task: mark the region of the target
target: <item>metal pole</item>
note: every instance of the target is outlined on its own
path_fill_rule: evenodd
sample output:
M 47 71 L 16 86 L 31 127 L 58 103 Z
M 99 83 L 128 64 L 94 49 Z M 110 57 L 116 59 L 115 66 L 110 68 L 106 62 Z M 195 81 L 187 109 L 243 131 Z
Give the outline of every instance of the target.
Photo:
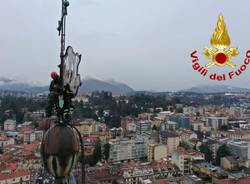
M 64 61 L 64 57 L 63 59 L 65 48 L 65 38 L 66 22 L 65 9 L 64 0 L 62 0 L 62 15 L 60 23 L 61 25 L 60 24 L 61 28 L 60 26 L 61 32 L 61 46 L 60 57 L 61 61 L 60 66 L 60 75 L 61 87 L 62 89 L 60 90 L 63 90 L 63 75 Z
M 58 30 L 59 32 L 59 36 L 61 36 L 61 40 L 60 59 L 60 87 L 61 89 L 60 94 L 61 92 L 60 96 L 63 97 L 64 87 L 64 78 L 63 80 L 64 72 L 64 67 L 65 59 L 64 61 L 65 50 L 65 46 L 66 28 L 66 22 L 67 8 L 69 5 L 68 1 L 66 0 L 62 0 L 62 12 L 61 19 L 59 22 Z M 81 166 L 82 175 L 81 173 L 82 184 L 85 184 L 85 175 L 84 156 L 84 152 L 83 155 L 80 155 L 83 157 L 82 168 Z M 69 182 L 69 180 L 65 178 L 61 179 L 56 179 L 55 182 L 57 184 L 68 184 Z M 58 116 L 59 114 L 59 121 L 63 121 L 61 122 L 64 123 L 64 113 L 62 108 L 59 109 L 59 111 Z M 80 132 L 75 128 L 77 132 L 79 135 L 81 147 L 81 152 L 82 154 L 82 149 L 84 148 Z M 60 99 L 59 100 L 60 102 Z
M 59 34 L 60 37 L 61 35 L 61 41 L 60 46 L 61 44 L 60 55 L 60 92 L 61 99 L 59 96 L 59 100 L 58 102 L 59 108 L 57 113 L 59 117 L 58 116 L 59 122 L 62 121 L 62 122 L 64 121 L 64 117 L 63 108 L 59 106 L 61 100 L 63 99 L 64 83 L 63 79 L 64 71 L 64 62 L 65 44 L 65 36 L 66 28 L 66 24 L 67 6 L 69 6 L 65 4 L 65 0 L 62 0 L 62 7 L 61 14 L 61 18 L 59 22 L 58 28 Z M 64 178 L 60 178 L 62 179 L 55 179 L 55 184 L 67 184 L 69 183 L 68 179 Z
M 61 41 L 60 58 L 60 89 L 61 87 L 60 93 L 59 104 L 63 100 L 64 82 L 63 75 L 64 77 L 64 62 L 65 44 L 66 26 L 66 22 L 67 8 L 69 5 L 68 1 L 66 0 L 62 0 L 61 21 L 60 19 L 59 23 L 58 30 L 61 37 Z M 59 106 L 58 112 L 59 118 L 59 122 L 62 121 L 63 123 L 64 119 L 64 115 L 62 107 Z

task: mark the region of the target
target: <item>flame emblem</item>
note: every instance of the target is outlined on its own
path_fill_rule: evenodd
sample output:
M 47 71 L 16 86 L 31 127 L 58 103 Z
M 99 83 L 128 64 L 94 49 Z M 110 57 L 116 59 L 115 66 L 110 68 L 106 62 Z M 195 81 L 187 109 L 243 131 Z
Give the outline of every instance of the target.
M 231 42 L 226 25 L 224 21 L 223 15 L 219 15 L 215 30 L 211 38 L 210 43 L 215 49 L 211 48 L 205 48 L 203 52 L 203 53 L 207 58 L 211 60 L 208 64 L 204 65 L 207 69 L 214 65 L 222 67 L 223 66 L 227 65 L 233 68 L 235 68 L 237 64 L 232 63 L 230 59 L 240 54 L 237 47 L 227 48 L 230 46 Z

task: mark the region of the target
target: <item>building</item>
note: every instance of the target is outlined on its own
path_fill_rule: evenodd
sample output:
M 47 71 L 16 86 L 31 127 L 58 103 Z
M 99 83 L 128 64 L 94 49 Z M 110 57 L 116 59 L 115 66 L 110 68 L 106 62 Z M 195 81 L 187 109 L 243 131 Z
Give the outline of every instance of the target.
M 189 117 L 181 113 L 177 113 L 179 114 L 174 114 L 170 116 L 170 121 L 176 122 L 177 123 L 177 127 L 180 128 L 184 128 L 189 129 L 191 128 L 191 124 L 190 119 Z
M 231 141 L 233 142 L 229 142 L 227 145 L 229 148 L 232 154 L 246 160 L 250 159 L 250 142 L 240 141 Z
M 41 141 L 43 137 L 43 131 L 34 131 L 36 139 L 36 140 Z
M 183 107 L 183 113 L 188 115 L 191 114 L 196 115 L 197 111 L 198 113 L 198 108 L 197 107 L 187 106 L 188 107 Z
M 16 121 L 9 119 L 7 119 L 4 123 L 4 131 L 15 131 L 16 129 Z
M 110 129 L 110 135 L 111 139 L 116 139 L 118 137 L 123 137 L 123 129 L 121 127 L 117 128 L 113 127 L 115 128 Z
M 192 171 L 196 174 L 204 176 L 206 178 L 212 178 L 212 181 L 216 181 L 220 179 L 223 179 L 228 178 L 228 173 L 226 172 L 221 168 L 217 166 L 212 165 L 212 164 L 205 161 L 201 161 L 197 160 L 199 161 L 194 161 L 192 164 Z
M 109 145 L 110 143 L 110 159 L 109 157 L 110 162 L 114 163 L 118 163 L 124 161 L 133 160 L 137 160 L 141 158 L 146 158 L 147 156 L 147 149 L 145 140 L 142 138 L 129 139 L 125 138 L 120 138 L 118 139 L 114 139 L 110 140 Z
M 188 129 L 182 129 L 178 131 L 179 136 L 180 134 L 180 139 L 182 142 L 186 142 L 192 139 L 197 139 L 197 134 L 194 132 Z
M 246 177 L 248 178 L 233 179 L 228 179 L 218 180 L 214 183 L 217 184 L 249 184 L 250 182 L 250 177 Z
M 145 179 L 153 178 L 154 172 L 152 167 L 138 166 L 140 167 L 136 166 L 138 167 L 132 167 L 124 168 L 123 171 L 123 183 L 126 184 L 130 184 L 134 183 L 137 184 L 141 183 L 142 180 L 147 180 Z
M 183 174 L 187 174 L 191 173 L 191 165 L 192 161 L 200 160 L 204 160 L 205 157 L 204 154 L 195 150 L 187 150 L 181 147 L 180 147 L 175 151 L 173 153 L 171 162 L 176 165 L 180 170 Z
M 147 160 L 150 162 L 154 160 L 154 149 L 156 145 L 157 144 L 152 143 L 148 143 L 150 144 L 147 144 Z
M 115 179 L 118 183 L 127 184 L 140 184 L 144 183 L 148 181 L 154 181 L 164 179 L 171 179 L 175 177 L 179 177 L 181 173 L 177 167 L 169 162 L 170 161 L 162 160 L 161 161 L 145 162 L 144 163 L 138 162 L 133 162 L 135 161 L 124 163 L 117 165 L 105 163 L 105 164 L 101 163 L 94 167 L 90 167 L 86 169 L 86 179 L 88 184 L 112 183 Z
M 129 123 L 128 125 L 127 123 L 126 130 L 129 132 L 136 132 L 136 124 L 134 123 Z
M 102 164 L 98 164 L 97 166 L 91 167 L 86 168 L 86 183 L 89 184 L 112 183 L 112 181 L 117 181 L 119 184 L 122 179 L 122 173 L 119 166 L 117 165 Z
M 0 137 L 0 147 L 4 147 L 10 145 L 14 145 L 15 143 L 15 139 L 11 137 L 1 136 Z
M 239 129 L 237 130 L 230 130 L 225 132 L 227 137 L 231 139 L 240 140 L 250 140 L 250 132 L 247 130 Z
M 139 134 L 151 132 L 151 128 L 152 122 L 148 120 L 141 120 L 143 121 L 138 121 L 136 124 L 136 130 L 138 134 L 139 132 Z
M 222 157 L 220 160 L 220 165 L 223 169 L 228 170 L 240 170 L 240 168 L 249 168 L 249 164 L 250 160 L 243 160 L 238 157 L 234 156 L 229 156 L 225 157 Z
M 177 129 L 177 123 L 172 121 L 168 121 L 166 122 L 162 122 L 160 125 L 160 129 L 161 131 L 172 130 L 173 131 Z
M 159 161 L 164 158 L 168 156 L 167 153 L 167 146 L 165 145 L 158 145 L 154 147 L 154 159 L 155 161 Z
M 154 161 L 152 160 L 159 161 L 162 159 L 167 157 L 168 156 L 167 153 L 167 147 L 166 145 L 162 145 L 154 144 L 151 143 L 147 145 L 147 158 L 149 162 Z
M 126 116 L 128 117 L 121 118 L 121 126 L 125 132 L 136 132 L 136 121 L 137 123 L 138 119 L 132 117 Z
M 0 172 L 0 184 L 26 184 L 30 183 L 30 175 L 28 171 L 15 171 L 17 172 L 11 173 L 1 174 Z
M 23 138 L 24 143 L 28 143 L 32 142 L 36 140 L 36 136 L 35 132 L 31 131 L 27 131 L 29 132 L 25 132 Z
M 236 130 L 232 129 L 227 131 L 215 130 L 211 131 L 211 137 L 218 138 L 226 137 L 231 139 L 234 140 L 250 140 L 250 132 L 248 130 L 242 129 L 238 129 Z
M 92 119 L 85 119 L 85 120 L 81 122 L 74 126 L 80 131 L 81 134 L 88 134 L 95 133 L 99 131 L 99 127 L 100 123 Z
M 34 128 L 34 127 L 33 123 L 29 121 L 28 123 L 27 121 L 23 123 L 18 125 L 17 127 L 17 131 L 21 132 L 30 131 Z
M 192 124 L 192 129 L 193 131 L 197 131 L 201 132 L 205 130 L 204 123 L 203 121 L 193 121 Z
M 162 111 L 158 113 L 158 117 L 159 117 L 164 120 L 167 120 L 172 113 L 171 111 Z
M 178 149 L 177 148 L 180 144 L 180 139 L 179 135 L 174 132 L 166 131 L 161 131 L 160 134 L 160 143 L 168 145 L 167 146 L 167 155 L 170 156 L 171 156 L 174 151 Z
M 123 181 L 120 183 L 127 184 L 137 184 L 148 183 L 148 182 L 160 179 L 166 179 L 180 176 L 180 172 L 176 166 L 165 160 L 163 160 L 156 162 L 158 161 L 143 163 L 135 162 L 124 164 L 121 168 L 121 169 L 123 173 Z
M 205 125 L 212 128 L 213 130 L 217 130 L 224 125 L 228 125 L 228 118 L 226 117 L 215 117 L 211 116 L 213 117 L 208 117 L 207 116 Z

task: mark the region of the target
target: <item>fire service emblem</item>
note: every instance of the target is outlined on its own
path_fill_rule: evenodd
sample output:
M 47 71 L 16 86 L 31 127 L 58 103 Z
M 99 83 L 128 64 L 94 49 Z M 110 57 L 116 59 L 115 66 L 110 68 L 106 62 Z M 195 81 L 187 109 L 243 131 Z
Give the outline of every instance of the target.
M 236 56 L 238 56 L 240 52 L 239 52 L 237 47 L 230 47 L 231 43 L 231 41 L 224 19 L 222 15 L 219 15 L 215 30 L 210 40 L 210 44 L 214 47 L 206 48 L 203 51 L 203 55 L 208 59 L 208 63 L 203 67 L 199 62 L 198 53 L 197 49 L 190 54 L 192 61 L 192 65 L 193 69 L 200 73 L 203 76 L 207 76 L 208 72 L 209 74 L 209 69 L 215 67 L 224 67 L 228 66 L 229 68 L 234 69 L 226 73 L 219 74 L 217 73 L 210 73 L 209 76 L 210 80 L 224 81 L 228 79 L 232 79 L 235 77 L 240 75 L 246 70 L 247 66 L 250 62 L 250 50 L 247 51 L 242 64 L 238 67 L 237 66 Z

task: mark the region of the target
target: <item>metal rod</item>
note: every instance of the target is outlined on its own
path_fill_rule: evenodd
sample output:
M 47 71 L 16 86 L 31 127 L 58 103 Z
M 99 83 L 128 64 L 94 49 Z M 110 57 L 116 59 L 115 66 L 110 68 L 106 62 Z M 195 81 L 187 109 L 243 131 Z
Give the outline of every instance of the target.
M 66 22 L 64 12 L 64 0 L 62 0 L 62 10 L 61 25 L 61 46 L 60 57 L 61 61 L 60 66 L 60 78 L 62 90 L 63 90 L 63 74 L 64 60 L 63 55 L 64 57 L 65 43 L 65 28 L 66 28 L 65 26 Z
M 60 82 L 61 94 L 59 95 L 63 95 L 64 86 L 64 82 L 63 78 L 64 74 L 64 60 L 65 46 L 65 42 L 66 26 L 66 10 L 67 12 L 64 2 L 64 0 L 62 0 L 62 12 L 60 23 L 60 30 L 61 42 L 60 59 Z M 59 118 L 59 120 L 63 121 L 64 119 L 62 109 L 60 109 Z

